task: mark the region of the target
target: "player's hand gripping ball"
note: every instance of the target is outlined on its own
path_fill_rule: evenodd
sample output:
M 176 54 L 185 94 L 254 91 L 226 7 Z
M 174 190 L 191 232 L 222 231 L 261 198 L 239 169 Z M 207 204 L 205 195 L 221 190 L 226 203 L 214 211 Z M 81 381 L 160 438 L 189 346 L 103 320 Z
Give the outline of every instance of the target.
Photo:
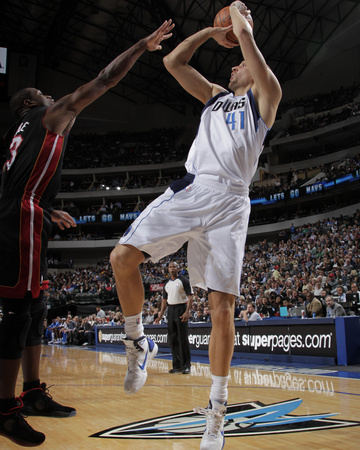
M 220 10 L 215 17 L 214 22 L 214 27 L 220 27 L 224 28 L 230 26 L 232 23 L 229 9 L 229 5 Z M 238 44 L 238 41 L 233 31 L 229 31 L 226 35 L 226 37 L 230 42 Z
M 215 17 L 214 22 L 214 27 L 227 27 L 231 25 L 232 25 L 229 6 L 226 6 L 219 11 Z M 231 42 L 235 44 L 238 44 L 238 40 L 233 32 L 234 31 L 230 31 L 226 34 L 226 38 Z M 250 14 L 246 14 L 246 18 L 252 27 L 253 27 L 253 23 L 252 18 Z M 242 11 L 247 12 L 248 10 L 246 6 L 246 5 L 241 2 L 237 2 L 242 4 L 242 7 L 240 9 L 241 13 Z

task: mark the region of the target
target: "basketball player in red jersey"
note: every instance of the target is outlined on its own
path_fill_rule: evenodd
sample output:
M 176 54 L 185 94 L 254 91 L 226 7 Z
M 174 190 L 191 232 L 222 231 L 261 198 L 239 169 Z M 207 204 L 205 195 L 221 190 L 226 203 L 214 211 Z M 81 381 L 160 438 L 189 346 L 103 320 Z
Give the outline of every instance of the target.
M 4 137 L 9 153 L 3 168 L 3 188 L 0 203 L 0 298 L 3 316 L 0 325 L 0 434 L 23 446 L 35 446 L 44 443 L 45 435 L 33 429 L 24 419 L 23 415 L 62 417 L 74 416 L 77 411 L 73 408 L 63 406 L 52 400 L 44 383 L 40 383 L 40 359 L 43 324 L 46 312 L 42 291 L 46 286 L 46 252 L 52 220 L 62 228 L 77 225 L 66 212 L 52 210 L 51 203 L 59 191 L 62 163 L 68 136 L 78 114 L 86 107 L 119 82 L 131 68 L 145 50 L 154 51 L 161 49 L 161 41 L 170 38 L 173 25 L 170 19 L 164 22 L 155 32 L 140 41 L 118 56 L 91 81 L 55 102 L 51 97 L 34 88 L 26 88 L 15 94 L 10 101 L 10 108 L 18 120 Z M 21 364 L 23 373 L 23 391 L 19 398 L 15 398 L 15 387 Z

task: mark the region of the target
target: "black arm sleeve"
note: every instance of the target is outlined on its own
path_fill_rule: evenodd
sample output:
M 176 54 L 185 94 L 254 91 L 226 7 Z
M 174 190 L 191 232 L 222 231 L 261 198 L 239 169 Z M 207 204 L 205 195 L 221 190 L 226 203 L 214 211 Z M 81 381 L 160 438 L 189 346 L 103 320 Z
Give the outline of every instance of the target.
M 163 289 L 162 298 L 167 300 L 168 298 L 168 294 L 165 288 L 167 283 L 169 283 L 167 282 L 169 281 L 165 282 Z
M 182 281 L 185 293 L 187 294 L 185 295 L 192 295 L 192 291 L 191 286 L 189 280 L 189 279 L 184 276 L 179 276 L 179 279 Z

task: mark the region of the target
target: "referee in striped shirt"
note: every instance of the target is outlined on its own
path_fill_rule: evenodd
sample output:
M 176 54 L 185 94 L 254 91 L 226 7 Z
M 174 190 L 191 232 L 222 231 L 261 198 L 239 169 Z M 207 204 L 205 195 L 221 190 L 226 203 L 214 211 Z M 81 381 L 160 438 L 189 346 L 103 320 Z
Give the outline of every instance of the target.
M 178 373 L 189 374 L 191 362 L 190 345 L 188 339 L 188 320 L 191 316 L 191 311 L 193 300 L 193 292 L 188 278 L 178 274 L 179 270 L 179 265 L 175 262 L 170 262 L 168 269 L 170 276 L 169 280 L 165 284 L 163 290 L 163 295 L 161 309 L 155 323 L 159 323 L 164 315 L 167 307 L 168 309 L 168 335 L 171 348 L 173 363 L 173 367 L 168 373 Z

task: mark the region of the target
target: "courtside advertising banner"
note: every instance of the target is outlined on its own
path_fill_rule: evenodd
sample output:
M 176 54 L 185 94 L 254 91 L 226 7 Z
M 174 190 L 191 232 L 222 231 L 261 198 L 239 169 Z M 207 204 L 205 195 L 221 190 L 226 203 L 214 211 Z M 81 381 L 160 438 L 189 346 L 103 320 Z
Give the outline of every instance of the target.
M 310 319 L 305 326 L 301 324 L 282 325 L 278 324 L 257 326 L 252 324 L 236 326 L 235 330 L 234 351 L 241 353 L 254 353 L 288 355 L 336 357 L 337 351 L 335 328 L 333 323 L 311 324 Z M 189 324 L 188 339 L 192 350 L 208 350 L 211 328 L 211 324 Z M 122 339 L 126 337 L 122 326 L 97 327 L 96 337 L 98 345 L 122 345 Z M 145 327 L 145 334 L 152 339 L 161 347 L 169 347 L 167 325 Z

